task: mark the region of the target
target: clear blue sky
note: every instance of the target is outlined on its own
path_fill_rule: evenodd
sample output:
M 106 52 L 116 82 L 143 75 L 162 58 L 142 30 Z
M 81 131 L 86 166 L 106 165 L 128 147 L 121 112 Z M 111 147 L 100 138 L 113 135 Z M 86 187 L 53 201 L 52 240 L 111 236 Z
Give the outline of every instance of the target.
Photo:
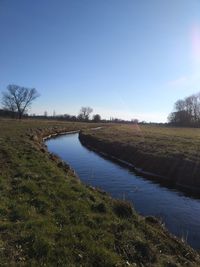
M 35 87 L 39 92 L 41 96 L 32 106 L 31 113 L 43 113 L 46 109 L 50 115 L 55 110 L 57 114 L 66 113 L 77 115 L 81 106 L 90 106 L 94 109 L 94 113 L 99 113 L 104 117 L 118 117 L 126 119 L 136 118 L 149 121 L 165 121 L 176 100 L 196 92 L 200 91 L 200 0 L 0 0 L 0 91 L 4 91 L 8 84 L 16 84 L 29 87 Z

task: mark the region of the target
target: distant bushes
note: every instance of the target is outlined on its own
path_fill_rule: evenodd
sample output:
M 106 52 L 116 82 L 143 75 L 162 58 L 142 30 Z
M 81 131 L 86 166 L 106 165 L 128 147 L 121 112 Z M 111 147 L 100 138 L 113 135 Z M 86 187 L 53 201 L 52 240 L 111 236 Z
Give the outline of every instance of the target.
M 17 118 L 18 114 L 15 112 L 7 110 L 0 109 L 0 117 Z

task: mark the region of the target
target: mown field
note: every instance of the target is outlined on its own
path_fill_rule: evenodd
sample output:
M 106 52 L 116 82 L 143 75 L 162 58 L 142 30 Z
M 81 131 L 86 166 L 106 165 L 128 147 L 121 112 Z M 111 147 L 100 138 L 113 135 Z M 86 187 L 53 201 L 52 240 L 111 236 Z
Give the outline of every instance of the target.
M 112 154 L 120 158 L 128 161 L 132 163 L 137 167 L 145 171 L 159 175 L 169 179 L 173 183 L 191 189 L 200 189 L 200 129 L 190 128 L 161 127 L 157 126 L 143 125 L 113 125 L 115 126 L 103 128 L 98 131 L 83 131 L 83 138 L 87 138 L 86 142 L 90 140 L 91 144 L 97 147 L 99 143 L 99 149 L 103 150 L 109 154 Z
M 185 244 L 169 234 L 157 220 L 151 217 L 145 218 L 138 215 L 128 203 L 110 198 L 107 194 L 93 188 L 83 185 L 68 166 L 64 164 L 55 156 L 48 153 L 42 143 L 42 137 L 54 133 L 74 130 L 97 126 L 92 124 L 74 123 L 68 123 L 28 120 L 24 121 L 6 120 L 0 120 L 0 266 L 160 266 L 200 266 L 199 254 Z M 112 131 L 112 127 L 100 130 L 101 134 L 105 131 Z M 121 127 L 121 133 L 127 130 Z

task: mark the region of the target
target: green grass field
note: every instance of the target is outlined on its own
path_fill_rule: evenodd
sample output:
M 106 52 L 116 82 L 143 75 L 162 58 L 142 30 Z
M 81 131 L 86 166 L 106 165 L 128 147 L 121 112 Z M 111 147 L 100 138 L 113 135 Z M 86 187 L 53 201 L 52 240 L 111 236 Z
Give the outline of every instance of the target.
M 111 127 L 104 127 L 98 131 L 93 131 L 92 134 L 101 139 L 105 139 L 111 142 L 119 142 L 123 144 L 128 144 L 137 148 L 142 152 L 147 153 L 147 152 L 157 156 L 181 157 L 181 158 L 198 161 L 200 160 L 200 129 L 196 128 L 186 128 L 164 127 L 144 125 L 115 125 Z
M 140 125 L 114 125 L 110 127 L 105 127 L 97 131 L 84 131 L 83 135 L 90 137 L 101 143 L 102 149 L 107 149 L 107 153 L 116 155 L 120 158 L 128 161 L 132 163 L 137 167 L 149 172 L 168 178 L 173 182 L 188 187 L 195 187 L 200 189 L 200 129 L 190 128 L 161 127 L 157 126 Z
M 72 170 L 66 166 L 57 158 L 47 153 L 42 144 L 42 137 L 53 133 L 94 127 L 94 124 L 52 122 L 28 120 L 24 121 L 6 120 L 0 120 L 0 266 L 106 266 L 165 266 L 169 267 L 176 266 L 200 266 L 199 254 L 183 243 L 169 234 L 155 218 L 144 218 L 138 215 L 128 203 L 112 199 L 105 193 L 82 184 L 75 176 Z M 138 139 L 138 144 L 143 141 L 144 131 L 133 129 L 133 133 Z M 123 142 L 127 142 L 130 129 L 123 126 L 119 128 L 120 134 L 128 132 Z M 106 128 L 97 133 L 106 136 L 107 132 L 112 133 L 113 128 Z M 164 130 L 160 130 L 160 136 L 166 137 Z M 117 133 L 112 137 L 117 140 Z M 154 134 L 152 129 L 152 140 Z

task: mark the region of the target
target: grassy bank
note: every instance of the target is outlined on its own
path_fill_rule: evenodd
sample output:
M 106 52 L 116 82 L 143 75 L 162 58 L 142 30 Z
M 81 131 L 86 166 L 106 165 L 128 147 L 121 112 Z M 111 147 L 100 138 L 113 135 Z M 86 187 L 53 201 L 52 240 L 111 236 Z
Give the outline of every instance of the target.
M 91 124 L 69 123 L 38 121 L 28 121 L 0 120 L 0 266 L 169 266 L 200 266 L 199 254 L 186 245 L 169 234 L 155 218 L 145 218 L 138 216 L 128 203 L 111 199 L 108 195 L 100 191 L 82 184 L 69 167 L 56 157 L 48 153 L 42 143 L 42 138 L 49 134 L 93 127 L 95 126 Z
M 82 135 L 81 140 L 91 145 L 96 148 L 133 164 L 138 168 L 148 172 L 156 174 L 168 180 L 172 185 L 179 186 L 186 188 L 192 192 L 200 192 L 200 129 L 163 127 L 153 126 L 127 125 L 115 125 L 111 127 L 103 128 L 98 131 L 85 131 Z

